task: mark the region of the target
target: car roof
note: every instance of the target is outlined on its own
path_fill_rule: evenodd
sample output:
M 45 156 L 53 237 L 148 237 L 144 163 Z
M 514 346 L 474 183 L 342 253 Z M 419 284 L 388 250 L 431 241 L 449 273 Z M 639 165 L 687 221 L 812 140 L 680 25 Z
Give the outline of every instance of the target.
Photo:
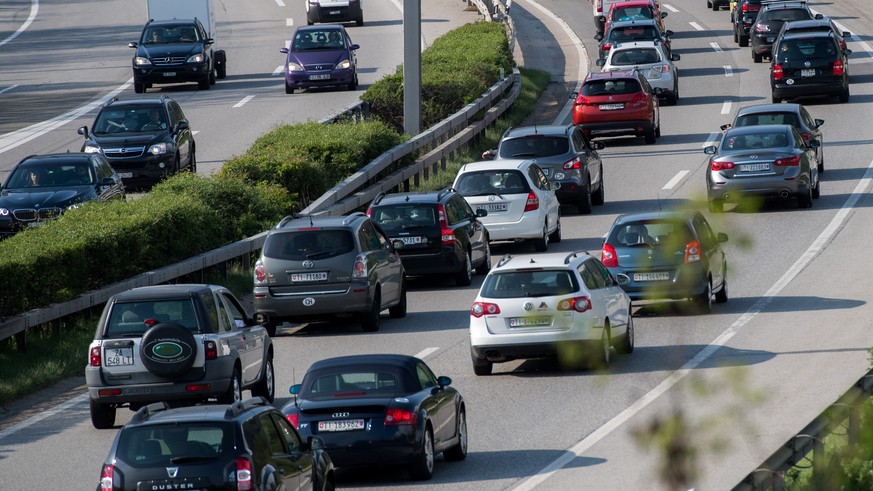
M 298 27 L 296 31 L 297 32 L 322 31 L 331 30 L 345 31 L 344 26 L 337 24 L 318 24 L 320 25 L 302 26 Z
M 162 105 L 171 98 L 164 96 L 159 97 L 148 97 L 136 99 L 128 99 L 122 100 L 114 99 L 107 102 L 103 107 L 109 107 L 113 108 L 131 106 L 153 105 L 158 106 Z
M 789 39 L 807 39 L 826 38 L 836 39 L 834 31 L 823 31 L 804 31 L 800 32 L 796 31 L 787 31 L 779 38 L 780 42 Z
M 44 164 L 48 165 L 67 162 L 74 163 L 89 162 L 93 154 L 81 152 L 66 152 L 64 153 L 60 153 L 37 155 L 32 155 L 22 159 L 21 163 L 26 162 L 29 164 L 35 164 L 39 165 Z
M 657 211 L 643 212 L 624 214 L 617 217 L 612 228 L 632 222 L 653 220 L 688 221 L 698 213 L 693 211 L 675 210 L 667 210 L 665 211 Z
M 753 114 L 777 112 L 781 113 L 790 112 L 798 113 L 802 104 L 794 103 L 769 103 L 767 104 L 760 104 L 747 106 L 743 107 L 738 110 L 737 117 L 744 115 Z
M 196 19 L 192 17 L 193 18 L 184 18 L 162 19 L 157 20 L 153 19 L 147 24 L 150 26 L 166 26 L 187 25 L 194 24 Z
M 737 127 L 732 127 L 727 130 L 731 135 L 757 134 L 769 131 L 771 132 L 779 130 L 786 131 L 790 134 L 793 127 L 792 125 L 784 124 L 767 124 L 765 125 L 757 125 Z
M 663 51 L 663 46 L 660 42 L 653 40 L 641 40 L 637 41 L 632 41 L 620 42 L 614 45 L 613 46 L 611 51 L 616 50 L 628 49 L 633 48 L 652 48 L 660 50 L 658 51 Z
M 199 405 L 195 406 L 186 406 L 162 410 L 150 413 L 144 421 L 138 422 L 134 421 L 127 424 L 136 425 L 144 425 L 174 423 L 192 423 L 206 421 L 225 421 L 225 417 L 227 410 L 227 406 L 221 405 Z
M 492 267 L 491 272 L 498 272 L 512 270 L 518 270 L 534 268 L 551 268 L 555 267 L 564 268 L 569 268 L 570 266 L 593 256 L 588 251 L 575 251 L 573 252 L 558 252 L 535 254 L 527 254 L 515 256 L 507 255 L 500 259 L 494 267 Z
M 535 125 L 533 126 L 525 126 L 507 129 L 503 136 L 502 139 L 515 138 L 536 135 L 566 136 L 574 125 Z
M 517 169 L 521 170 L 529 166 L 535 162 L 533 160 L 521 159 L 506 159 L 504 160 L 482 161 L 473 162 L 465 164 L 460 168 L 459 173 L 464 172 L 469 172 L 483 170 Z
M 437 191 L 409 192 L 384 194 L 376 197 L 373 202 L 373 206 L 381 206 L 402 203 L 437 203 L 445 197 L 450 195 L 456 191 L 450 188 L 445 188 Z
M 779 1 L 775 2 L 762 2 L 762 11 L 776 10 L 791 9 L 798 9 L 800 8 L 808 10 L 808 4 L 804 1 Z
M 637 74 L 637 70 L 630 69 L 632 70 L 616 70 L 601 72 L 589 72 L 588 76 L 586 76 L 585 81 L 592 80 L 608 79 L 621 78 L 636 78 Z
M 414 370 L 416 365 L 422 360 L 413 356 L 401 354 L 359 354 L 357 355 L 350 355 L 328 358 L 314 362 L 310 367 L 308 372 L 329 368 L 362 365 L 389 365 L 405 367 Z
M 368 218 L 363 212 L 356 212 L 348 215 L 330 216 L 306 215 L 297 214 L 284 217 L 272 230 L 288 231 L 297 228 L 317 227 L 324 228 L 334 227 L 347 228 L 357 221 Z
M 810 19 L 789 21 L 783 24 L 783 30 L 810 28 L 823 27 L 830 29 L 834 27 L 831 19 L 827 18 L 821 19 Z
M 224 288 L 216 285 L 198 284 L 174 284 L 170 285 L 154 285 L 134 288 L 114 295 L 116 301 L 122 301 L 132 299 L 155 299 L 173 297 L 181 297 L 204 293 L 210 291 L 214 288 Z

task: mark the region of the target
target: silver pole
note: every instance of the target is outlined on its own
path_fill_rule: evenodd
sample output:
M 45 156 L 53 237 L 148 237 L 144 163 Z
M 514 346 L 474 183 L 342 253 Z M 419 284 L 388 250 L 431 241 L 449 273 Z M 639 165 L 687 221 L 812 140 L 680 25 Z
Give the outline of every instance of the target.
M 417 135 L 420 129 L 421 72 L 421 5 L 420 0 L 404 0 L 403 19 L 404 63 L 404 132 L 412 136 Z

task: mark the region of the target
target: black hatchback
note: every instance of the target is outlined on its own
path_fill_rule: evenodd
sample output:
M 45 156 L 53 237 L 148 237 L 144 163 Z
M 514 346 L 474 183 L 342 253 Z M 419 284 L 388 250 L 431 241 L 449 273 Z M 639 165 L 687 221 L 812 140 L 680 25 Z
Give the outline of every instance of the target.
M 849 49 L 842 49 L 836 36 L 833 32 L 793 33 L 789 31 L 776 41 L 771 62 L 770 77 L 772 93 L 772 102 L 777 103 L 785 99 L 800 97 L 837 97 L 841 103 L 848 102 L 850 96 L 848 62 Z
M 407 275 L 442 275 L 449 273 L 453 275 L 458 286 L 471 285 L 474 267 L 477 274 L 487 274 L 491 266 L 491 257 L 488 232 L 479 218 L 487 215 L 487 211 L 481 209 L 474 212 L 465 199 L 452 188 L 434 192 L 381 194 L 376 197 L 366 213 L 375 220 L 392 240 L 399 239 L 405 244 L 398 252 Z
M 265 399 L 258 397 L 233 403 L 229 406 L 199 406 L 170 409 L 164 402 L 154 403 L 142 408 L 117 433 L 102 468 L 96 491 L 186 490 L 216 491 L 229 489 L 260 491 L 280 489 L 295 489 L 319 491 L 332 491 L 335 487 L 334 466 L 319 437 L 310 437 L 304 440 L 284 416 Z
M 750 29 L 751 52 L 754 63 L 760 63 L 765 56 L 770 57 L 774 43 L 780 30 L 785 22 L 802 20 L 823 19 L 822 14 L 813 14 L 804 0 L 795 2 L 776 2 L 764 4 L 757 16 L 755 22 Z

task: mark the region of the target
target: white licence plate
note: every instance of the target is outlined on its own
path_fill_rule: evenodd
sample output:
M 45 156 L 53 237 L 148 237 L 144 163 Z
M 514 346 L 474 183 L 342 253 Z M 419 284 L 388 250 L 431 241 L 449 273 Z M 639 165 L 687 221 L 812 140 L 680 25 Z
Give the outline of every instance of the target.
M 121 178 L 131 178 L 133 177 L 133 173 L 131 172 L 118 172 L 118 176 Z
M 543 326 L 547 326 L 551 324 L 551 316 L 535 316 L 533 317 L 513 317 L 509 318 L 510 327 L 520 327 Z
M 802 69 L 801 72 L 801 76 L 804 77 L 811 77 L 815 76 L 816 72 L 815 69 Z
M 291 273 L 291 282 L 303 282 L 320 281 L 324 281 L 328 279 L 328 272 L 317 272 L 313 273 Z
M 759 164 L 743 164 L 739 166 L 740 172 L 748 172 L 769 171 L 770 169 L 770 163 L 761 163 Z
M 165 72 L 164 71 L 163 76 L 168 77 L 174 77 L 176 76 L 176 72 Z
M 494 204 L 477 205 L 477 209 L 483 209 L 489 212 L 499 212 L 507 210 L 507 203 L 497 203 Z
M 318 430 L 321 431 L 328 432 L 349 431 L 360 430 L 364 428 L 364 419 L 355 419 L 353 420 L 323 421 L 318 422 Z
M 134 364 L 133 357 L 133 348 L 129 347 L 125 348 L 106 348 L 104 355 L 104 365 L 108 367 L 111 366 L 128 366 Z
M 765 42 L 769 43 L 773 43 L 775 39 L 775 37 L 767 37 L 767 41 Z
M 670 280 L 670 272 L 660 272 L 658 273 L 637 273 L 633 274 L 634 281 L 655 281 Z
M 406 245 L 411 245 L 418 244 L 422 243 L 423 239 L 424 238 L 420 236 L 417 236 L 413 237 L 400 237 L 400 240 Z
M 615 110 L 619 110 L 624 108 L 624 104 L 622 103 L 618 103 L 616 104 L 601 104 L 598 108 L 602 111 Z
M 309 76 L 310 81 L 311 80 L 326 80 L 330 79 L 330 74 L 313 74 Z
M 41 221 L 33 221 L 31 222 L 27 222 L 27 226 L 30 227 L 38 227 L 42 226 L 47 222 Z
M 334 11 L 329 11 L 329 15 L 338 15 L 342 12 L 338 10 L 332 10 Z

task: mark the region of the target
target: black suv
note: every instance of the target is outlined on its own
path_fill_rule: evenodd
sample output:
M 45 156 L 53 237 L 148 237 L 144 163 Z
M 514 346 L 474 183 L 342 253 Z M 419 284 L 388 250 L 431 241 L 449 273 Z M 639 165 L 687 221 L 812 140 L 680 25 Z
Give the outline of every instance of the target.
M 822 14 L 813 14 L 805 1 L 791 1 L 787 2 L 765 2 L 759 12 L 753 25 L 750 29 L 751 51 L 754 63 L 760 63 L 765 56 L 770 57 L 773 45 L 782 26 L 785 22 L 801 20 L 822 19 Z
M 590 142 L 580 127 L 572 124 L 565 126 L 532 126 L 508 129 L 503 135 L 496 149 L 489 150 L 482 155 L 486 159 L 534 159 L 551 181 L 560 182 L 556 195 L 561 204 L 572 204 L 578 207 L 578 211 L 583 214 L 591 213 L 593 205 L 603 205 L 605 196 L 602 161 L 597 151 L 604 148 L 603 142 Z
M 225 53 L 220 50 L 213 50 L 214 39 L 210 37 L 200 21 L 196 19 L 173 19 L 171 20 L 149 20 L 143 29 L 139 42 L 130 42 L 127 46 L 137 50 L 132 60 L 133 67 L 134 89 L 136 93 L 143 93 L 155 84 L 175 84 L 187 82 L 198 82 L 198 89 L 205 90 L 215 83 L 216 78 L 224 78 L 226 74 Z
M 787 98 L 815 96 L 837 96 L 842 103 L 848 102 L 850 94 L 849 87 L 848 61 L 849 49 L 842 49 L 836 36 L 831 32 L 806 33 L 802 32 L 794 33 L 789 31 L 776 41 L 771 62 L 770 77 L 772 93 L 772 102 L 777 103 Z
M 374 199 L 367 212 L 385 231 L 392 240 L 399 240 L 404 243 L 399 253 L 407 275 L 453 274 L 457 285 L 466 286 L 471 284 L 474 267 L 479 274 L 486 274 L 491 268 L 491 257 L 487 230 L 478 218 L 488 214 L 484 209 L 474 212 L 464 198 L 453 189 L 447 189 L 436 192 L 381 194 Z
M 748 47 L 750 40 L 750 29 L 755 22 L 762 5 L 762 0 L 739 0 L 731 13 L 731 21 L 733 25 L 733 29 L 734 41 L 738 43 L 740 47 Z
M 87 126 L 80 127 L 77 132 L 86 138 L 80 151 L 91 153 L 99 152 L 105 155 L 128 188 L 142 189 L 151 187 L 162 179 L 186 169 L 196 173 L 196 146 L 189 122 L 177 101 L 165 96 L 121 101 L 113 98 L 101 108 L 90 130 Z
M 187 490 L 241 490 L 264 491 L 283 489 L 331 491 L 335 488 L 335 469 L 321 439 L 311 436 L 305 441 L 280 412 L 265 399 L 259 397 L 236 402 L 228 406 L 203 406 L 171 409 L 163 402 L 151 404 L 142 408 L 118 431 L 102 467 L 97 491 Z

